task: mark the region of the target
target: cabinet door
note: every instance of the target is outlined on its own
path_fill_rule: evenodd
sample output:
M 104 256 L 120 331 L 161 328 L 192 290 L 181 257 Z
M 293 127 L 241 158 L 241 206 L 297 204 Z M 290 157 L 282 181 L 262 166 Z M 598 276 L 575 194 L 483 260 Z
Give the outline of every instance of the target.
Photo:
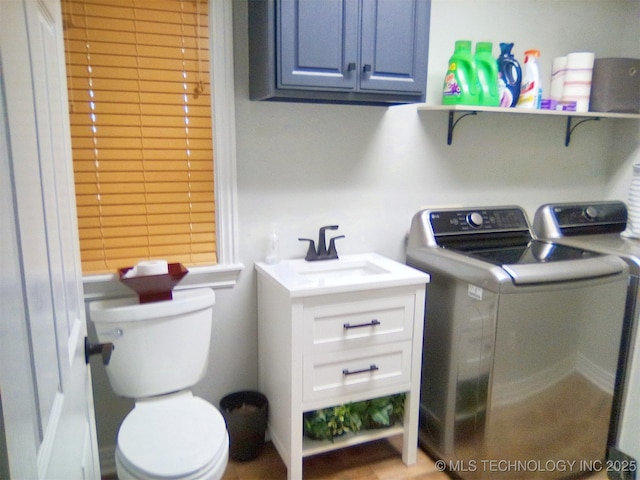
M 315 87 L 323 89 L 354 90 L 357 84 L 357 53 L 359 29 L 358 20 L 358 0 L 281 0 L 279 4 L 277 49 L 278 54 L 278 86 L 282 88 L 306 88 Z
M 363 91 L 381 91 L 425 94 L 426 88 L 430 15 L 430 0 L 363 0 L 362 17 L 361 71 L 359 88 Z

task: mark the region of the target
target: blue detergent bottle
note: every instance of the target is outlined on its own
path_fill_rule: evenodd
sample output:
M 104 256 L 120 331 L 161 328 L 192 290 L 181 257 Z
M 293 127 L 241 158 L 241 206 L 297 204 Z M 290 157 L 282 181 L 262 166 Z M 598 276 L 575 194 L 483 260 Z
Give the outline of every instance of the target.
M 515 58 L 511 51 L 513 47 L 514 43 L 500 43 L 501 52 L 497 59 L 498 69 L 498 79 L 500 102 L 500 107 L 512 107 L 516 106 L 520 95 L 520 91 L 522 80 L 522 72 L 520 64 Z

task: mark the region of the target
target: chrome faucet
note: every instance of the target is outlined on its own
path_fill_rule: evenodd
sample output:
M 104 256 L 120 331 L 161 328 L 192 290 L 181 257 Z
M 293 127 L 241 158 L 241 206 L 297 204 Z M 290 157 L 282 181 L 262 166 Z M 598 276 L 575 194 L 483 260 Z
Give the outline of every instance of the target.
M 329 248 L 326 247 L 326 230 L 336 230 L 340 227 L 337 225 L 332 225 L 328 226 L 324 226 L 319 229 L 318 249 L 316 250 L 314 239 L 305 238 L 299 238 L 299 241 L 309 241 L 309 247 L 305 259 L 307 261 L 316 261 L 323 260 L 338 259 L 338 256 L 335 243 L 335 240 L 346 237 L 343 235 L 331 238 L 329 242 Z

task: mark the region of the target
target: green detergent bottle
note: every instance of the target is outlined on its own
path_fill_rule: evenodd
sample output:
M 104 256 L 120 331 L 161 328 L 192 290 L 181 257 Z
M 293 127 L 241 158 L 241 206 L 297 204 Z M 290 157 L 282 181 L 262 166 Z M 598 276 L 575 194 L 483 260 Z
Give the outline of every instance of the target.
M 486 106 L 494 106 L 496 107 L 500 105 L 500 98 L 498 86 L 498 65 L 496 60 L 492 54 L 492 42 L 478 42 L 476 45 L 475 58 L 479 90 L 479 105 Z
M 449 61 L 448 69 L 445 78 L 444 82 L 442 103 L 445 105 L 478 105 L 479 101 L 477 73 L 474 58 L 471 51 L 471 41 L 465 40 L 460 40 L 455 42 L 455 50 Z

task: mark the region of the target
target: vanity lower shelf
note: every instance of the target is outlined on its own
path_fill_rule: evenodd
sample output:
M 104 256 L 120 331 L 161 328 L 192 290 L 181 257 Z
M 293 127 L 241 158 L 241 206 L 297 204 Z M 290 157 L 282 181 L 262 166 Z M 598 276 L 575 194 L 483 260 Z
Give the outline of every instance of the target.
M 388 428 L 377 429 L 373 430 L 365 430 L 355 433 L 349 432 L 339 437 L 335 437 L 333 442 L 326 440 L 314 440 L 305 436 L 303 439 L 302 454 L 305 457 L 311 456 L 346 447 L 369 442 L 398 435 L 403 435 L 405 431 L 402 424 L 398 423 Z
M 453 131 L 460 120 L 468 116 L 474 116 L 481 112 L 486 113 L 533 115 L 556 116 L 567 117 L 567 123 L 565 135 L 565 146 L 569 146 L 572 134 L 576 127 L 585 122 L 590 121 L 596 121 L 602 118 L 623 119 L 640 119 L 640 114 L 630 113 L 586 112 L 578 112 L 551 110 L 520 108 L 512 108 L 492 107 L 465 105 L 417 105 L 418 112 L 444 111 L 449 112 L 447 136 L 447 144 L 451 145 L 453 141 Z M 574 118 L 579 119 L 575 124 Z M 458 118 L 456 119 L 456 113 L 458 113 Z

